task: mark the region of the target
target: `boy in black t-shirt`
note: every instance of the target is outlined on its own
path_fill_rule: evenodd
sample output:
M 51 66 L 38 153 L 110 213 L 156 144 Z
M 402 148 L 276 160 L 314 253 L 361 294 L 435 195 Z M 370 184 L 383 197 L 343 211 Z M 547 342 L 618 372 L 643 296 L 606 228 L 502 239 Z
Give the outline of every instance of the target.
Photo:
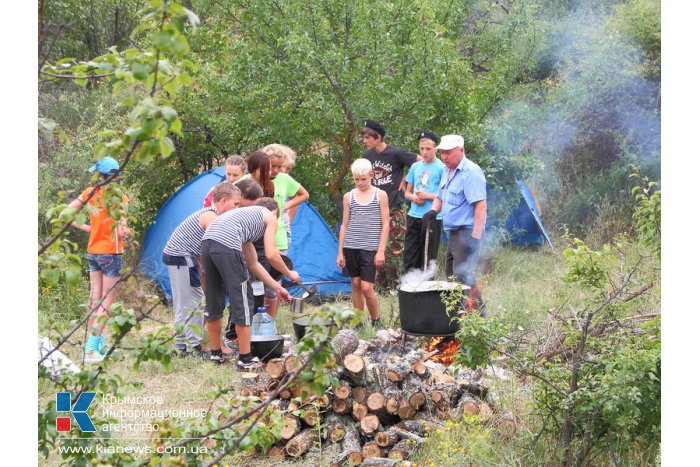
M 385 253 L 386 261 L 383 267 L 378 269 L 377 284 L 390 291 L 396 288 L 400 273 L 403 248 L 403 242 L 406 228 L 404 206 L 405 172 L 412 164 L 421 159 L 418 155 L 402 148 L 389 145 L 384 141 L 385 129 L 378 122 L 371 120 L 366 120 L 362 129 L 363 143 L 367 149 L 363 157 L 369 160 L 372 164 L 374 175 L 372 179 L 372 185 L 381 189 L 387 193 L 389 201 L 390 219 L 389 241 Z

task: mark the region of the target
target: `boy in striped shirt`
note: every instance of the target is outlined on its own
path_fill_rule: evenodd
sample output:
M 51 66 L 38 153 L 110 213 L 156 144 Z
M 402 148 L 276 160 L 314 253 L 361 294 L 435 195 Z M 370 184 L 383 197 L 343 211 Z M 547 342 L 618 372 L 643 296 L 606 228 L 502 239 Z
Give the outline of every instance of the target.
M 373 169 L 370 160 L 361 158 L 352 163 L 351 170 L 356 188 L 344 195 L 343 202 L 343 218 L 339 236 L 339 249 L 337 259 L 337 267 L 343 270 L 344 275 L 351 277 L 353 308 L 364 311 L 365 301 L 374 327 L 379 327 L 379 309 L 378 300 L 374 290 L 376 269 L 385 263 L 385 247 L 389 233 L 389 205 L 387 192 L 372 186 Z
M 216 186 L 212 192 L 213 206 L 200 209 L 186 218 L 174 231 L 166 244 L 163 253 L 163 261 L 167 268 L 170 280 L 173 303 L 175 330 L 175 340 L 172 353 L 179 355 L 194 353 L 200 357 L 203 353 L 201 345 L 204 324 L 203 303 L 204 293 L 201 286 L 201 273 L 199 265 L 202 238 L 208 226 L 217 216 L 237 207 L 241 199 L 241 191 L 229 183 L 223 183 Z

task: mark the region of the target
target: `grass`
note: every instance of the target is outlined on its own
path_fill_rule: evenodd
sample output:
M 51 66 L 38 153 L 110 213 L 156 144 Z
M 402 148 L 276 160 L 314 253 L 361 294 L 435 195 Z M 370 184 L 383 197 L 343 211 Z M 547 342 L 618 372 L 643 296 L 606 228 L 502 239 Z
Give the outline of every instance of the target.
M 510 329 L 521 329 L 539 333 L 546 329 L 548 311 L 563 304 L 577 302 L 583 294 L 562 281 L 567 267 L 561 255 L 554 255 L 547 249 L 533 250 L 504 247 L 487 251 L 480 280 L 489 315 L 507 324 Z M 124 396 L 161 396 L 164 402 L 154 409 L 207 409 L 211 401 L 207 395 L 218 387 L 239 388 L 239 374 L 233 365 L 218 366 L 192 358 L 175 358 L 169 371 L 159 364 L 148 361 L 135 370 L 132 358 L 126 355 L 109 366 L 108 373 L 121 376 L 125 382 Z M 537 429 L 526 417 L 520 419 L 519 430 L 513 439 L 504 440 L 492 429 L 468 419 L 448 425 L 449 429 L 430 438 L 412 461 L 419 465 L 515 465 L 541 464 L 543 460 L 542 443 L 534 446 L 531 441 Z M 70 329 L 71 322 L 83 316 L 88 295 L 87 284 L 82 284 L 76 288 L 40 288 L 39 293 L 39 335 L 50 334 L 55 342 L 56 332 Z M 499 404 L 518 414 L 528 413 L 530 403 L 527 388 L 515 380 L 495 382 L 500 398 Z M 379 297 L 382 322 L 385 328 L 399 328 L 398 296 L 386 294 Z M 278 313 L 277 326 L 279 334 L 293 334 L 292 315 L 289 306 L 281 305 Z M 155 321 L 146 321 L 139 332 L 134 332 L 123 342 L 126 347 L 132 346 L 148 332 L 152 332 L 163 325 Z M 82 348 L 82 331 L 62 349 L 74 362 L 79 362 Z M 325 465 L 321 451 L 315 448 L 300 461 L 288 461 L 282 465 Z M 264 459 L 237 454 L 226 459 L 230 465 L 273 465 Z M 51 382 L 41 381 L 39 388 L 40 407 L 53 398 L 57 388 Z M 167 325 L 172 326 L 172 310 L 160 305 L 155 311 L 155 318 Z M 126 284 L 117 295 L 128 307 L 133 291 Z M 639 305 L 645 309 L 658 307 L 658 286 L 650 300 Z M 357 332 L 365 340 L 375 334 L 375 329 L 366 325 Z M 46 465 L 56 465 L 60 460 L 57 453 L 53 453 L 48 459 L 39 458 Z M 658 271 L 645 271 L 644 281 L 658 279 Z M 635 250 L 631 248 L 628 256 L 633 260 Z M 557 440 L 548 440 L 547 444 L 553 445 Z M 307 306 L 309 312 L 317 307 Z

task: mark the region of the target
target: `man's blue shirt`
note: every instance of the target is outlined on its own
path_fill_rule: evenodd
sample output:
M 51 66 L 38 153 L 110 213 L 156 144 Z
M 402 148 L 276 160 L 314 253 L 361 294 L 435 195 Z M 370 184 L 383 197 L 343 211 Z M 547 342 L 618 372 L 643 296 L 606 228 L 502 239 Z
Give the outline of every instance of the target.
M 474 222 L 474 203 L 481 200 L 486 200 L 486 182 L 483 170 L 475 163 L 464 157 L 458 165 L 451 179 L 449 177 L 450 171 L 448 167 L 444 169 L 440 183 L 440 188 L 437 196 L 442 202 L 442 213 L 444 230 L 449 231 L 464 227 L 473 228 Z

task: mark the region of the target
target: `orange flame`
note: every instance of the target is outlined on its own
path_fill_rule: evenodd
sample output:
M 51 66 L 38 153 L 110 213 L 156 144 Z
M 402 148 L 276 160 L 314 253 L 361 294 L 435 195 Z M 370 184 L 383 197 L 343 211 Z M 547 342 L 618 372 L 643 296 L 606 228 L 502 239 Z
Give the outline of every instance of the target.
M 455 338 L 433 337 L 424 348 L 427 352 L 438 351 L 427 359 L 448 366 L 452 365 L 454 362 L 456 353 L 458 349 L 458 340 Z

